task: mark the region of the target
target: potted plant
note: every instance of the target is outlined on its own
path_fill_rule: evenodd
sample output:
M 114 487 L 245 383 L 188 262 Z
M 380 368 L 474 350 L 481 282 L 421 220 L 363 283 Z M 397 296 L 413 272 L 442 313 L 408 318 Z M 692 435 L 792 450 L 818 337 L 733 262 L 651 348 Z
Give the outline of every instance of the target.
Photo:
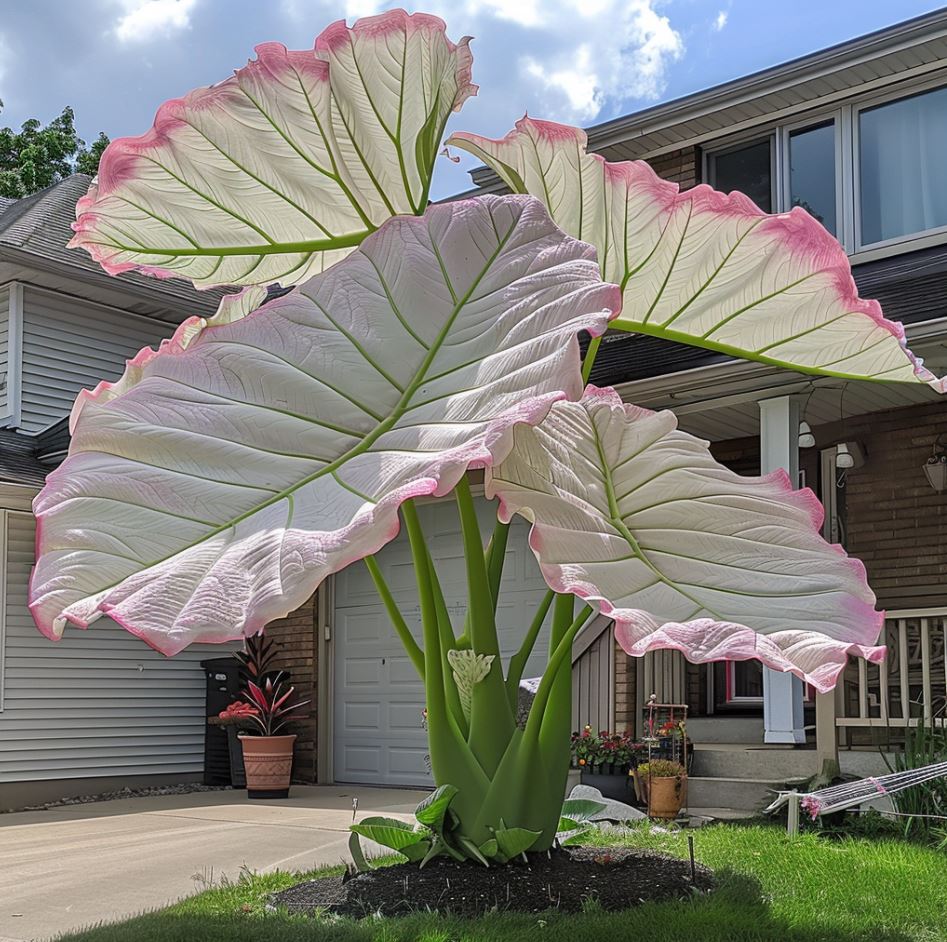
M 675 761 L 663 759 L 653 759 L 638 766 L 635 772 L 637 788 L 640 796 L 647 806 L 649 816 L 666 819 L 675 819 L 680 812 L 686 797 L 687 776 L 683 765 Z
M 631 776 L 638 760 L 642 747 L 633 741 L 628 733 L 620 734 L 603 730 L 594 735 L 591 726 L 586 726 L 583 730 L 572 734 L 572 766 L 580 770 L 581 783 L 597 788 L 604 796 L 627 802 L 630 797 Z
M 296 734 L 280 734 L 291 714 L 311 701 L 294 698 L 295 689 L 288 684 L 289 676 L 286 671 L 273 668 L 275 645 L 261 636 L 247 638 L 244 651 L 234 655 L 240 660 L 246 685 L 241 694 L 244 700 L 234 702 L 218 715 L 222 719 L 250 724 L 250 730 L 238 734 L 242 749 L 249 799 L 288 798 Z

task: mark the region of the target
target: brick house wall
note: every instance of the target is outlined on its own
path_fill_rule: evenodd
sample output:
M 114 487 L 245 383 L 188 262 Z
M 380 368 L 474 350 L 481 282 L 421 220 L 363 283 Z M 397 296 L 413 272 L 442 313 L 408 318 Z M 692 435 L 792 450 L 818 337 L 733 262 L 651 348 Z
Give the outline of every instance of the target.
M 866 564 L 869 582 L 884 610 L 947 606 L 947 541 L 943 539 L 947 522 L 947 494 L 937 494 L 929 484 L 922 468 L 938 435 L 947 431 L 947 404 L 935 402 L 853 418 L 816 429 L 817 446 L 823 447 L 839 440 L 858 440 L 867 451 L 864 467 L 847 472 L 842 498 L 846 550 Z

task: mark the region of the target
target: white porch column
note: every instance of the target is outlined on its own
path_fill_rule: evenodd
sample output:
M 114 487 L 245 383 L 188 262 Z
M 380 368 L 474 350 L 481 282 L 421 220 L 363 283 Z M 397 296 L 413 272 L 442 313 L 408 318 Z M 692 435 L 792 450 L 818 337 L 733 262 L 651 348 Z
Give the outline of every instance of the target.
M 760 401 L 760 427 L 761 471 L 765 474 L 782 468 L 787 471 L 794 485 L 798 484 L 799 469 L 798 456 L 798 430 L 800 418 L 798 400 L 789 395 Z M 793 675 L 763 668 L 764 738 L 765 743 L 792 744 L 805 744 L 802 682 Z

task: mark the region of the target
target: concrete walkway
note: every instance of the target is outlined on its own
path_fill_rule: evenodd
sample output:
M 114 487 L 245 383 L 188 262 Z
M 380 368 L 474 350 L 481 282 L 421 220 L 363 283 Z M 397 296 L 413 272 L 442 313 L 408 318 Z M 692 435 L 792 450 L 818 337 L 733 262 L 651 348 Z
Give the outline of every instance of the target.
M 372 813 L 407 819 L 424 792 L 355 786 L 293 787 L 291 799 L 279 801 L 248 801 L 244 791 L 211 792 L 153 798 L 134 798 L 38 811 L 0 815 L 0 942 L 33 942 L 96 923 L 119 920 L 142 911 L 159 908 L 223 878 L 237 878 L 244 866 L 254 871 L 303 870 L 347 859 L 348 826 L 352 820 L 352 798 L 359 797 L 359 818 Z

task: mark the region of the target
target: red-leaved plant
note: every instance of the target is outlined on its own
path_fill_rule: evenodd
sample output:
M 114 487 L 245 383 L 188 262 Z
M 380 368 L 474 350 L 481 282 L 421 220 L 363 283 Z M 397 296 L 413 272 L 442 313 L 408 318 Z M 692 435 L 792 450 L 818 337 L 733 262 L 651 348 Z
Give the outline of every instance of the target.
M 241 672 L 245 685 L 241 695 L 245 701 L 235 701 L 219 714 L 221 719 L 248 720 L 254 724 L 261 736 L 275 736 L 289 721 L 288 715 L 309 704 L 310 700 L 294 699 L 295 688 L 289 684 L 289 673 L 273 667 L 278 647 L 276 643 L 260 634 L 246 638 L 244 650 L 233 655 L 241 662 Z
M 303 700 L 293 699 L 295 691 L 293 686 L 287 686 L 282 679 L 267 678 L 262 687 L 250 681 L 247 690 L 243 694 L 251 705 L 255 706 L 258 712 L 248 717 L 260 730 L 260 736 L 275 736 L 289 722 L 288 715 L 311 702 L 307 699 Z

